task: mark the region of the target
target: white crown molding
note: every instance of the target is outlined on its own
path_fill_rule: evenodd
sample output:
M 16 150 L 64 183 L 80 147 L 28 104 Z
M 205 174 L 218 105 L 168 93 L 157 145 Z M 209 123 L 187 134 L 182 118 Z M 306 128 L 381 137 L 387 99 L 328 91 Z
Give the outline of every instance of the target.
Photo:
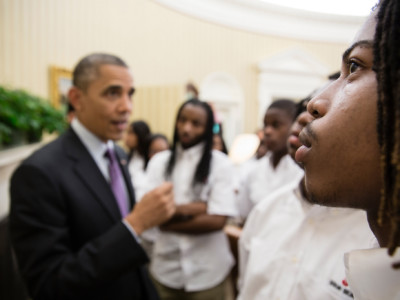
M 153 0 L 153 1 L 178 12 L 210 22 L 238 29 L 261 34 L 306 40 L 336 43 L 349 43 L 366 18 L 357 16 L 345 16 L 325 14 L 300 10 L 271 4 L 256 0 Z
M 329 69 L 325 65 L 318 61 L 311 55 L 309 53 L 298 47 L 291 48 L 269 57 L 259 63 L 258 66 L 260 73 L 288 73 L 294 74 L 305 75 L 318 76 L 326 78 L 328 75 Z
M 274 99 L 281 98 L 301 99 L 307 96 L 316 89 L 326 82 L 329 70 L 325 65 L 301 48 L 295 47 L 284 51 L 266 59 L 261 61 L 258 65 L 259 73 L 259 83 L 258 90 L 259 96 L 258 100 L 259 108 L 258 114 L 259 120 L 263 120 L 263 117 L 267 108 Z

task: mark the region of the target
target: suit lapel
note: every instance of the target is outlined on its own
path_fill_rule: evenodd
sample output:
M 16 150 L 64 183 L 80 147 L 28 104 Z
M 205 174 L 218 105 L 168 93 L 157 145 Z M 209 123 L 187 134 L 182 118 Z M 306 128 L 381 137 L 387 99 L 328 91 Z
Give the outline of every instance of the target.
M 121 219 L 121 215 L 113 193 L 109 184 L 106 180 L 86 148 L 71 128 L 66 134 L 66 139 L 65 148 L 69 157 L 73 160 L 74 166 L 74 170 L 81 179 L 82 181 L 91 192 L 96 200 L 100 203 L 112 220 L 117 220 Z

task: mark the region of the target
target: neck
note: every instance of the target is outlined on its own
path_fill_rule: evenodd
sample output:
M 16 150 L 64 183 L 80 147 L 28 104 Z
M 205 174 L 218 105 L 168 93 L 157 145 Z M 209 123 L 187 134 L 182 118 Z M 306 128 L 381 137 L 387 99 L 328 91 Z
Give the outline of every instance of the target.
M 271 155 L 270 161 L 272 164 L 274 168 L 275 169 L 279 163 L 282 157 L 286 155 L 287 154 L 287 150 L 283 150 L 285 151 L 275 152 L 273 152 L 272 157 Z
M 309 197 L 305 187 L 305 178 L 304 175 L 299 184 L 299 187 L 301 194 L 305 200 L 306 199 L 308 202 L 309 198 Z

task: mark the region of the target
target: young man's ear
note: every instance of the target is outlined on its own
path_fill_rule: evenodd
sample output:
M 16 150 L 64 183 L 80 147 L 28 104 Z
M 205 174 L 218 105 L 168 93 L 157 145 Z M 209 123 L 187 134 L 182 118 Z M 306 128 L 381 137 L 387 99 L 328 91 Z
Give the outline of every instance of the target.
M 72 86 L 69 91 L 68 93 L 68 97 L 71 104 L 74 107 L 75 111 L 79 111 L 81 107 L 81 100 L 80 102 L 81 96 L 81 90 L 73 86 Z

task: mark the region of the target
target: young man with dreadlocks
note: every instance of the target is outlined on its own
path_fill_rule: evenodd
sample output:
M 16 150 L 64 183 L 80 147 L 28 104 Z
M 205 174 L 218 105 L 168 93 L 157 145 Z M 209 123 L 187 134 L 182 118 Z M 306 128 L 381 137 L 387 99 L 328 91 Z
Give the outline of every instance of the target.
M 303 145 L 296 153 L 296 160 L 304 165 L 306 177 L 305 182 L 307 191 L 311 200 L 324 205 L 360 208 L 366 210 L 369 224 L 377 239 L 377 249 L 353 251 L 345 255 L 347 279 L 356 299 L 399 299 L 400 295 L 400 249 L 400 143 L 400 53 L 399 49 L 400 33 L 400 2 L 396 0 L 383 0 L 369 18 L 356 36 L 350 48 L 344 52 L 340 78 L 311 100 L 307 110 L 316 118 L 299 134 Z
M 373 235 L 368 226 L 365 212 L 357 209 L 329 207 L 310 204 L 304 191 L 303 179 L 286 185 L 262 199 L 254 208 L 247 219 L 239 241 L 239 279 L 238 283 L 239 293 L 237 300 L 258 299 L 315 300 L 353 299 L 353 295 L 345 279 L 345 269 L 343 263 L 343 253 L 350 250 L 369 247 Z M 299 132 L 312 120 L 312 116 L 306 112 L 306 105 L 311 98 L 307 98 L 298 103 L 298 116 L 291 128 L 287 142 L 289 155 L 293 160 L 296 150 L 301 144 L 298 138 Z
M 224 299 L 224 283 L 234 263 L 229 247 L 227 238 L 222 230 L 228 216 L 237 216 L 237 210 L 234 204 L 233 173 L 233 166 L 226 155 L 216 150 L 212 150 L 213 136 L 213 112 L 207 103 L 195 99 L 191 99 L 183 104 L 178 111 L 175 128 L 172 150 L 162 152 L 154 156 L 148 165 L 147 174 L 149 190 L 167 180 L 173 183 L 176 208 L 176 213 L 172 220 L 160 227 L 159 233 L 155 242 L 150 266 L 150 270 L 155 280 L 161 299 L 200 299 L 217 300 Z

